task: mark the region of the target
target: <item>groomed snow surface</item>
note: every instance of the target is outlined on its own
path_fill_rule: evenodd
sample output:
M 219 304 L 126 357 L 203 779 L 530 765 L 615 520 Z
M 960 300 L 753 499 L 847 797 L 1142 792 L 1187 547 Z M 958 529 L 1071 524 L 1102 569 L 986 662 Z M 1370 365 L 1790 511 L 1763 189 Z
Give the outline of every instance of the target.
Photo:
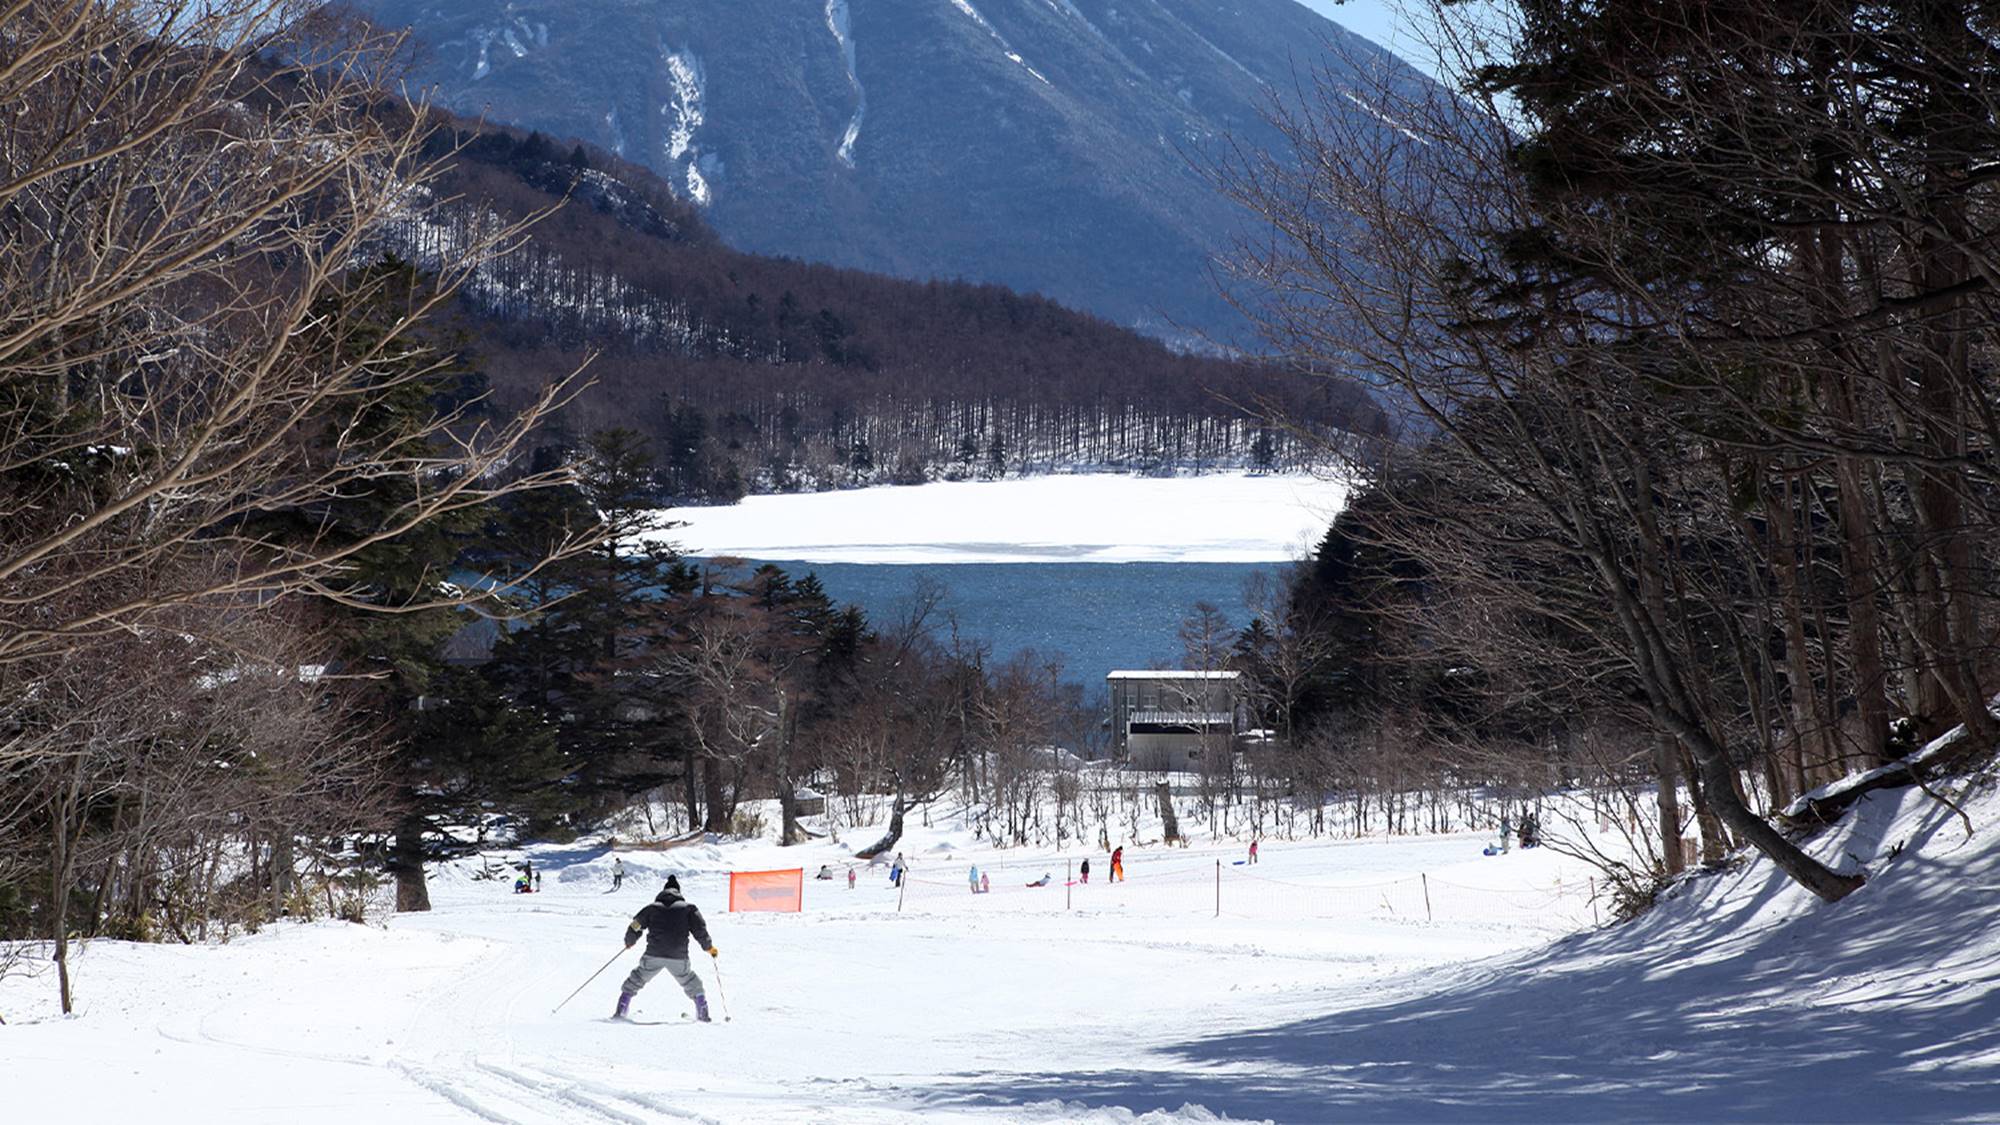
M 279 925 L 213 948 L 92 943 L 78 963 L 79 1016 L 57 1017 L 49 978 L 0 983 L 0 1057 L 8 1063 L 4 1120 L 193 1122 L 975 1122 L 1993 1120 L 2000 1111 L 2000 854 L 1992 835 L 2000 803 L 1990 785 L 1954 793 L 1974 828 L 1915 790 L 1877 793 L 1811 847 L 1826 860 L 1867 865 L 1872 881 L 1841 905 L 1821 905 L 1758 862 L 1691 880 L 1637 924 L 1592 931 L 1583 870 L 1546 848 L 1486 857 L 1472 835 L 1311 844 L 1266 840 L 1258 867 L 1237 866 L 1238 845 L 1128 848 L 1129 883 L 1111 886 L 1099 852 L 1090 886 L 1063 887 L 1065 855 L 979 848 L 941 813 L 903 842 L 916 867 L 900 912 L 883 868 L 862 868 L 858 887 L 809 881 L 802 915 L 724 913 L 725 870 L 842 864 L 846 849 L 828 842 L 787 850 L 756 841 L 622 854 L 630 877 L 614 894 L 602 848 L 535 848 L 545 893 L 519 896 L 462 862 L 433 878 L 436 911 L 375 925 Z M 670 978 L 657 979 L 635 1004 L 638 1027 L 604 1022 L 632 956 L 620 953 L 620 927 L 671 870 L 708 914 L 722 959 L 697 966 L 733 1022 L 695 1025 Z M 550 1010 L 609 957 L 615 964 L 559 1014 Z M 966 892 L 967 863 L 991 869 L 991 895 Z
M 665 536 L 688 554 L 826 562 L 893 563 L 1072 562 L 1272 562 L 1301 557 L 1321 538 L 1348 494 L 1346 484 L 1306 475 L 1230 473 L 1179 477 L 1149 477 L 1112 474 L 1062 474 L 983 482 L 950 482 L 817 493 L 751 496 L 732 506 L 676 509 L 669 515 L 686 523 Z

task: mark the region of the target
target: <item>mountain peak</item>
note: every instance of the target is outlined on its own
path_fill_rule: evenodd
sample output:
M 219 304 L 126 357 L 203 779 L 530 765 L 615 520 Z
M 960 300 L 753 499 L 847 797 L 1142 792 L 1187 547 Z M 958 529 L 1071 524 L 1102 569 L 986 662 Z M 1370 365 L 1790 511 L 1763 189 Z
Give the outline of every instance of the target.
M 380 22 L 412 27 L 421 49 L 420 75 L 454 109 L 590 141 L 659 173 L 736 247 L 917 278 L 958 278 L 1011 285 L 1165 335 L 1172 324 L 1232 340 L 1244 327 L 1208 278 L 1209 261 L 1243 222 L 1193 165 L 1224 142 L 1277 147 L 1263 111 L 1317 68 L 1415 74 L 1396 59 L 1291 0 L 737 0 L 662 5 L 645 0 L 604 0 L 588 5 L 492 0 L 365 0 Z

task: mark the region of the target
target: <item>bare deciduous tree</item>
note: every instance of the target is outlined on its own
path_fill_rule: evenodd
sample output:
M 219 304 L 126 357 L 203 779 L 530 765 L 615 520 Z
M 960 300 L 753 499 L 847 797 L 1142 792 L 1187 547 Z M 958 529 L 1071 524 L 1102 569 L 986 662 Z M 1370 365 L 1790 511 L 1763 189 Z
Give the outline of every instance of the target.
M 429 116 L 378 85 L 398 46 L 393 36 L 332 41 L 287 0 L 22 0 L 0 15 L 0 233 L 0 587 L 0 662 L 29 662 L 143 623 L 162 610 L 231 595 L 269 600 L 295 591 L 346 599 L 345 560 L 441 516 L 548 479 L 503 476 L 521 439 L 572 387 L 559 379 L 520 415 L 498 422 L 460 407 L 393 433 L 353 426 L 324 443 L 301 440 L 308 422 L 359 417 L 445 364 L 410 333 L 481 262 L 510 247 L 519 228 L 496 224 L 427 266 L 440 283 L 409 303 L 396 322 L 354 338 L 355 326 L 324 316 L 328 303 L 364 304 L 378 277 L 352 268 L 376 254 L 391 225 L 418 223 L 444 203 L 432 190 L 443 161 L 425 155 Z M 306 510 L 386 480 L 409 481 L 408 497 L 367 535 L 274 539 L 255 530 L 262 512 Z
M 1243 153 L 1225 179 L 1276 237 L 1244 248 L 1244 274 L 1269 288 L 1265 326 L 1306 367 L 1368 374 L 1413 411 L 1418 438 L 1371 482 L 1396 504 L 1372 529 L 1429 566 L 1409 624 L 1417 645 L 1463 654 L 1468 672 L 1642 720 L 1656 740 L 1662 834 L 1679 832 L 1675 793 L 1685 787 L 1709 849 L 1747 842 L 1822 897 L 1836 900 L 1861 882 L 1809 859 L 1753 808 L 1889 756 L 1895 711 L 1916 739 L 1962 722 L 1977 753 L 1991 747 L 1989 617 L 1997 591 L 1980 562 L 1994 519 L 1994 251 L 2000 230 L 1989 169 L 2000 138 L 1984 8 L 1836 4 L 1701 6 L 1615 4 L 1505 6 L 1472 36 L 1445 5 L 1432 6 L 1470 97 L 1321 76 L 1304 110 L 1275 112 L 1297 153 L 1284 160 Z M 1679 837 L 1662 835 L 1663 863 L 1676 863 Z

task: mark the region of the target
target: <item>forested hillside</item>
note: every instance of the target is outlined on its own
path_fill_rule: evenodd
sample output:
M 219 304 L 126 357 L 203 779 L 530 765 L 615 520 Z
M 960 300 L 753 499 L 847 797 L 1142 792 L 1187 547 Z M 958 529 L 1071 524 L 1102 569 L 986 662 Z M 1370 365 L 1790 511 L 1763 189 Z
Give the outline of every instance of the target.
M 552 372 L 588 363 L 593 386 L 561 415 L 561 428 L 575 436 L 615 422 L 651 437 L 669 494 L 677 500 L 729 500 L 741 494 L 1017 472 L 1078 465 L 1179 472 L 1221 466 L 1296 467 L 1333 449 L 1362 454 L 1362 439 L 1386 432 L 1384 417 L 1358 383 L 1301 379 L 1283 366 L 1173 353 L 1158 342 L 1048 301 L 989 285 L 918 283 L 729 250 L 653 174 L 578 143 L 455 120 L 432 138 L 430 154 L 448 162 L 437 190 L 450 204 L 395 229 L 386 246 L 423 264 L 493 227 L 558 208 L 529 227 L 520 245 L 470 276 L 460 295 L 473 361 L 508 405 Z

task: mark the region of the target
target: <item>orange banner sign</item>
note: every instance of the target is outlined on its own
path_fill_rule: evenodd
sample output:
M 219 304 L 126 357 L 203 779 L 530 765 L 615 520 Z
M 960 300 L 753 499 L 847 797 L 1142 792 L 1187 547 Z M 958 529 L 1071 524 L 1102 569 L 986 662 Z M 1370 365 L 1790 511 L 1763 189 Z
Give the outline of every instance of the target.
M 730 876 L 729 912 L 798 912 L 802 910 L 803 868 L 794 869 L 750 872 L 732 872 Z

